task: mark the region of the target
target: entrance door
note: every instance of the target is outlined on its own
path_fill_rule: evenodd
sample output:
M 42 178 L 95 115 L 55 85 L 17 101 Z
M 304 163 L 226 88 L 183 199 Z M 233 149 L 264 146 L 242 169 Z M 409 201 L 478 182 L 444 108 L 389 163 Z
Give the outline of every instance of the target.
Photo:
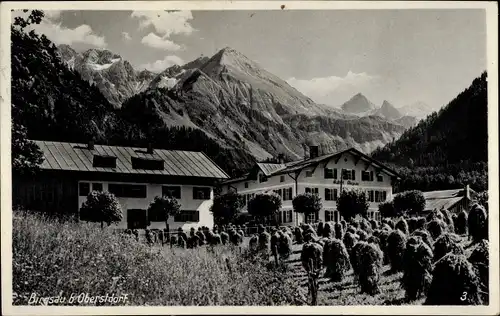
M 127 212 L 127 228 L 130 229 L 146 229 L 148 225 L 147 212 L 145 209 L 128 209 Z

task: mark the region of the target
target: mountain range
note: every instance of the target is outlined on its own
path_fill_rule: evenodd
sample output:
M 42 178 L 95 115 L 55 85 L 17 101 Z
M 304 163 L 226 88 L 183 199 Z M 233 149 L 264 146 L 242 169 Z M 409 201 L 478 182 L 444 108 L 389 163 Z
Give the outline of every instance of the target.
M 282 152 L 291 159 L 303 158 L 303 147 L 305 143 L 320 143 L 324 151 L 334 151 L 353 146 L 367 153 L 400 136 L 407 126 L 381 116 L 357 117 L 346 111 L 342 112 L 325 105 L 317 104 L 284 81 L 234 49 L 227 47 L 219 51 L 211 57 L 201 57 L 181 66 L 175 65 L 157 74 L 134 71 L 130 64 L 118 55 L 105 50 L 98 51 L 94 50 L 78 53 L 64 45 L 60 55 L 69 67 L 82 73 L 83 78 L 96 85 L 116 108 L 120 109 L 120 114 L 137 123 L 141 129 L 147 129 L 138 121 L 147 118 L 148 125 L 164 126 L 183 126 L 201 130 L 224 146 L 241 148 L 259 160 L 270 158 Z

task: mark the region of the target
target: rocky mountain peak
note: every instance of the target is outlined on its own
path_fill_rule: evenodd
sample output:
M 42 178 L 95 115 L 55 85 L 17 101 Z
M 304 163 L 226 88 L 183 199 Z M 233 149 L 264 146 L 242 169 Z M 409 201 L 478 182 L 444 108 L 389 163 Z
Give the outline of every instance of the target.
M 375 109 L 375 105 L 370 101 L 361 93 L 358 93 L 352 97 L 346 102 L 341 107 L 343 111 L 348 113 L 359 114 L 367 112 L 372 110 Z

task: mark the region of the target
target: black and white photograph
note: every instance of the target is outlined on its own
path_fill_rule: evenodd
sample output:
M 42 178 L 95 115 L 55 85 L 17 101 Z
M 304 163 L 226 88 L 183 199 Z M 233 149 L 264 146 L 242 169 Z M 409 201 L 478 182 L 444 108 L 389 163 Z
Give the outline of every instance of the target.
M 2 4 L 1 123 L 2 308 L 3 315 L 171 313 L 299 313 L 349 313 L 494 315 L 499 313 L 498 212 L 498 14 L 497 2 L 411 2 L 249 1 L 81 2 L 11 2 Z

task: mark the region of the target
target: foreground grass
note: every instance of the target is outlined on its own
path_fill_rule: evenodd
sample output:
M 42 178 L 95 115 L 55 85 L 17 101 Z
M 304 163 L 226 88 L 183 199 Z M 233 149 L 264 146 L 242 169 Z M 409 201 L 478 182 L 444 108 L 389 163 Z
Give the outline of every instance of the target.
M 260 261 L 251 261 L 244 259 L 239 248 L 223 246 L 215 247 L 204 246 L 198 249 L 180 249 L 165 247 L 149 247 L 125 236 L 115 234 L 109 230 L 101 230 L 98 225 L 55 221 L 46 219 L 38 215 L 14 213 L 13 222 L 13 305 L 27 305 L 34 292 L 38 297 L 69 296 L 73 294 L 87 293 L 91 296 L 120 295 L 127 294 L 127 300 L 119 305 L 284 305 L 291 304 L 296 305 L 301 303 L 299 283 L 287 277 L 284 272 L 268 269 Z M 112 305 L 108 303 L 93 302 L 88 305 Z

